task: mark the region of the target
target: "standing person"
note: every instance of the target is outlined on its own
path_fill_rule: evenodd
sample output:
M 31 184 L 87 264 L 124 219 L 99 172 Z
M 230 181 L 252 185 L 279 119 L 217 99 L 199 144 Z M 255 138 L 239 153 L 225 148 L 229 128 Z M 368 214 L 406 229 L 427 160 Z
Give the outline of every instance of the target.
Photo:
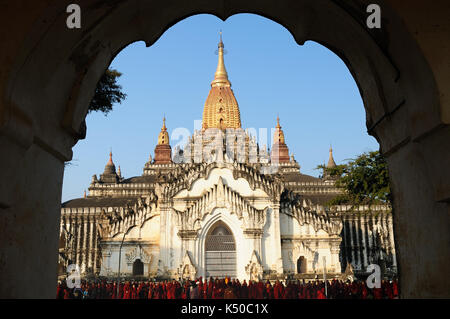
M 248 297 L 249 299 L 253 299 L 257 298 L 255 297 L 254 286 L 255 288 L 253 281 L 251 280 L 249 280 L 248 289 Z
M 158 283 L 156 286 L 155 296 L 154 299 L 164 299 L 163 295 L 164 291 L 163 293 L 163 288 L 161 283 Z
M 283 287 L 279 281 L 280 280 L 277 280 L 274 285 L 273 289 L 274 299 L 282 299 L 283 297 Z
M 267 280 L 265 290 L 265 299 L 274 299 L 274 293 L 273 288 L 270 282 L 268 281 L 270 280 Z
M 228 283 L 224 291 L 224 299 L 236 299 L 236 295 L 235 295 L 233 287 L 231 282 L 228 282 Z
M 181 297 L 183 299 L 189 299 L 190 297 L 190 287 L 189 280 L 186 280 L 184 284 L 184 285 Z
M 327 299 L 325 294 L 325 290 L 324 287 L 318 287 L 317 292 L 317 299 Z
M 249 295 L 248 287 L 245 278 L 240 288 L 240 298 L 243 299 L 248 299 Z
M 67 286 L 64 290 L 64 297 L 62 298 L 67 299 L 72 299 L 71 296 L 70 291 L 68 287 Z
M 124 293 L 124 284 L 121 282 L 119 285 L 119 295 L 116 297 L 119 299 L 123 299 Z
M 265 291 L 263 282 L 262 281 L 258 281 L 257 285 L 256 286 L 256 299 L 264 299 L 264 291 Z
M 148 287 L 148 292 L 147 299 L 152 299 L 154 298 L 153 293 L 154 287 L 154 283 L 150 283 Z
M 392 284 L 393 295 L 394 299 L 398 299 L 398 283 L 396 279 L 395 279 Z
M 130 299 L 137 299 L 137 294 L 136 285 L 133 281 L 133 284 L 130 290 Z
M 198 281 L 198 285 L 199 299 L 204 299 L 203 295 L 204 291 L 202 279 L 202 277 L 200 277 Z
M 117 293 L 117 284 L 114 280 L 112 288 L 112 294 L 111 298 L 113 299 L 117 299 L 118 298 Z
M 207 299 L 213 299 L 212 296 L 214 288 L 214 282 L 213 277 L 210 277 L 207 290 Z
M 233 279 L 232 284 L 234 291 L 235 294 L 237 299 L 241 299 L 241 294 L 240 296 L 241 290 L 241 285 L 239 281 L 239 279 Z
M 193 281 L 192 284 L 190 292 L 190 299 L 198 299 L 199 297 L 198 287 L 196 282 Z
M 58 282 L 56 295 L 56 299 L 63 299 L 63 289 L 61 283 L 62 282 Z

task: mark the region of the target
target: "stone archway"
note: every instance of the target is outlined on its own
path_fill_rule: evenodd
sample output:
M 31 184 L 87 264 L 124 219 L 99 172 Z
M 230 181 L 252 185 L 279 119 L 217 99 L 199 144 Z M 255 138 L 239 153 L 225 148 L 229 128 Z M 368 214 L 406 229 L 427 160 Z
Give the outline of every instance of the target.
M 132 272 L 133 276 L 140 276 L 144 275 L 144 266 L 143 262 L 139 259 L 136 259 L 133 263 L 132 268 Z
M 205 243 L 205 278 L 213 277 L 214 278 L 236 278 L 237 273 L 236 256 L 236 242 L 232 232 L 228 226 L 221 220 L 212 225 L 206 236 Z
M 304 256 L 300 256 L 297 260 L 296 271 L 297 269 L 297 274 L 303 274 L 307 272 L 307 261 L 305 257 Z
M 162 1 L 120 1 L 111 3 L 98 0 L 80 0 L 83 14 L 83 30 L 68 30 L 65 26 L 65 1 L 31 2 L 24 11 L 20 2 L 10 2 L 1 8 L 0 30 L 8 30 L 9 37 L 3 41 L 0 56 L 0 153 L 8 155 L 0 157 L 0 189 L 0 254 L 6 262 L 0 265 L 0 297 L 53 297 L 56 278 L 60 199 L 64 162 L 72 158 L 72 145 L 85 136 L 84 118 L 97 81 L 116 54 L 127 45 L 140 39 L 151 45 L 172 25 L 189 16 L 200 13 L 211 13 L 223 19 L 237 13 L 255 13 L 269 18 L 287 28 L 300 45 L 307 40 L 314 40 L 333 50 L 347 64 L 359 87 L 366 108 L 368 133 L 377 138 L 387 159 L 390 170 L 397 214 L 394 218 L 400 276 L 400 293 L 406 297 L 426 297 L 449 296 L 450 278 L 443 277 L 450 257 L 450 249 L 445 245 L 449 240 L 450 168 L 447 164 L 450 157 L 450 101 L 448 97 L 450 49 L 445 44 L 449 37 L 448 4 L 444 2 L 425 4 L 419 0 L 402 3 L 392 0 L 381 1 L 384 23 L 382 30 L 368 30 L 365 26 L 367 0 L 344 1 L 288 0 L 278 2 L 253 0 L 230 2 L 221 0 L 205 2 L 198 0 L 168 4 Z M 29 260 L 33 267 L 20 264 L 23 259 Z M 29 289 L 20 289 L 29 284 Z

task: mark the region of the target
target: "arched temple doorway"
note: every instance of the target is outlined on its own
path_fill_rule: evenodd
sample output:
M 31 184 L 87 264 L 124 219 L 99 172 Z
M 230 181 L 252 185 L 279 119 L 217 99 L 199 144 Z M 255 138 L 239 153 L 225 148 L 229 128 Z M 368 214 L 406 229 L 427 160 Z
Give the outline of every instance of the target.
M 211 228 L 206 236 L 205 247 L 205 261 L 206 277 L 223 278 L 225 277 L 236 278 L 236 246 L 234 237 L 229 227 L 221 221 L 217 221 Z
M 132 269 L 133 276 L 140 276 L 144 274 L 144 265 L 143 263 L 140 259 L 136 259 L 133 264 L 133 271 Z
M 299 274 L 306 273 L 307 267 L 306 260 L 304 256 L 300 256 L 297 261 L 297 273 Z

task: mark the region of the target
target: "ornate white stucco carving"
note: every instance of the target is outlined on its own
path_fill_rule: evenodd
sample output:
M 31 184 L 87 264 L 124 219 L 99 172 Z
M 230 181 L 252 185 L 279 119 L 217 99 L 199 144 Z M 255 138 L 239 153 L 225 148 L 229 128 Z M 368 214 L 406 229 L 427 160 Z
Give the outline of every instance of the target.
M 251 255 L 249 263 L 245 266 L 245 270 L 251 281 L 257 281 L 261 279 L 263 275 L 263 267 L 261 263 L 260 259 L 256 251 L 254 250 Z
M 197 268 L 194 264 L 193 262 L 189 251 L 186 251 L 184 257 L 180 266 L 178 269 L 178 273 L 181 278 L 186 279 L 193 280 L 196 278 Z
M 218 183 L 204 193 L 202 197 L 198 199 L 184 211 L 178 211 L 174 209 L 177 216 L 176 224 L 181 233 L 191 231 L 198 231 L 200 224 L 198 221 L 202 221 L 205 216 L 210 213 L 216 208 L 226 208 L 232 214 L 236 214 L 239 219 L 243 220 L 243 229 L 262 229 L 265 222 L 265 209 L 261 210 L 257 209 L 253 206 L 237 192 L 225 185 L 222 178 L 219 178 Z
M 311 205 L 307 204 L 304 200 L 302 201 L 294 197 L 299 197 L 298 195 L 288 192 L 285 196 L 286 201 L 282 201 L 280 208 L 280 212 L 285 214 L 294 218 L 298 221 L 300 225 L 308 224 L 312 225 L 316 232 L 321 229 L 331 235 L 339 236 L 341 232 L 343 226 L 342 221 L 338 218 L 333 218 L 328 214 L 323 211 L 319 213 L 317 210 L 312 210 Z
M 138 259 L 139 259 L 144 263 L 152 264 L 151 263 L 151 262 L 153 258 L 152 254 L 148 253 L 145 249 L 140 246 L 139 246 L 132 248 L 128 253 L 124 253 L 128 264 L 131 264 Z

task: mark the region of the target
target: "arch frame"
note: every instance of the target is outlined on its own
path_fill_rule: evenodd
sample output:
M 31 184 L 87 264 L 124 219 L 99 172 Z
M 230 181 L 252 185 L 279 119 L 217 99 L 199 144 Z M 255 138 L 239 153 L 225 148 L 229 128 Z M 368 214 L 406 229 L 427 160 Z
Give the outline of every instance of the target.
M 245 257 L 247 255 L 248 247 L 247 240 L 244 235 L 242 228 L 243 224 L 241 220 L 239 220 L 236 214 L 230 214 L 226 208 L 215 208 L 206 217 L 202 222 L 200 231 L 195 242 L 195 254 L 197 262 L 197 277 L 201 276 L 206 279 L 206 242 L 207 236 L 214 225 L 218 222 L 223 222 L 229 229 L 234 237 L 236 248 L 236 274 L 237 278 L 245 278 L 245 266 L 246 262 Z
M 348 66 L 359 87 L 366 108 L 368 132 L 380 142 L 382 152 L 387 156 L 395 201 L 393 210 L 404 213 L 394 215 L 401 292 L 402 296 L 421 297 L 449 296 L 450 278 L 442 278 L 441 273 L 445 272 L 450 250 L 429 249 L 430 243 L 436 248 L 449 241 L 450 170 L 446 161 L 450 156 L 450 110 L 448 96 L 448 66 L 441 61 L 448 61 L 448 49 L 437 39 L 427 36 L 434 28 L 416 16 L 422 16 L 420 1 L 413 1 L 403 4 L 390 0 L 381 0 L 385 28 L 379 31 L 369 31 L 364 26 L 364 1 L 288 0 L 277 2 L 255 0 L 239 1 L 176 1 L 172 2 L 136 0 L 108 2 L 97 0 L 84 0 L 85 9 L 83 16 L 83 30 L 76 31 L 63 28 L 66 18 L 64 1 L 52 3 L 35 1 L 25 13 L 18 2 L 6 5 L 1 20 L 11 33 L 0 58 L 5 67 L 0 75 L 0 148 L 8 157 L 0 157 L 0 166 L 10 168 L 1 172 L 1 180 L 10 181 L 0 185 L 1 225 L 21 225 L 10 228 L 0 236 L 2 253 L 10 260 L 0 268 L 6 280 L 0 289 L 0 296 L 12 297 L 19 296 L 53 296 L 55 271 L 47 266 L 53 262 L 56 266 L 57 234 L 64 162 L 72 158 L 72 146 L 86 134 L 85 118 L 88 104 L 93 95 L 96 83 L 114 57 L 128 44 L 142 39 L 150 47 L 170 26 L 194 14 L 210 13 L 224 20 L 236 13 L 255 13 L 279 23 L 289 30 L 299 45 L 311 39 L 333 50 Z M 429 12 L 439 20 L 446 12 L 442 5 L 435 5 Z M 39 288 L 22 292 L 14 288 L 14 283 L 20 287 L 30 283 Z M 448 38 L 448 18 L 443 28 L 437 28 L 439 37 Z M 33 270 L 18 266 L 25 257 L 33 261 Z M 14 238 L 22 238 L 24 232 L 28 235 L 19 243 Z M 420 262 L 415 259 L 418 255 L 424 255 Z M 49 234 L 42 240 L 42 233 Z

